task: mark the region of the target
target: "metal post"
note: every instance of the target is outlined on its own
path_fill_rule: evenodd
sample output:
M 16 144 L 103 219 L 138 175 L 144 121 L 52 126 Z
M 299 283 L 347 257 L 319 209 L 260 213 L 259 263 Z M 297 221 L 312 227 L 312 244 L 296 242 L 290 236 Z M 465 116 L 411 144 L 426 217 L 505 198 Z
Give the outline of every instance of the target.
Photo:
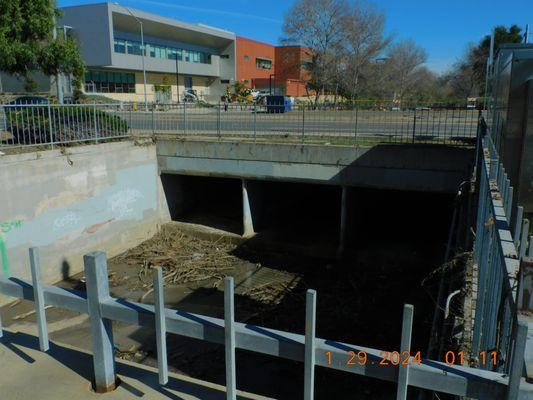
M 416 108 L 415 106 L 414 113 L 413 126 L 412 143 L 415 143 L 416 129 Z
M 358 121 L 358 112 L 357 103 L 355 106 L 355 119 L 354 136 L 354 146 L 357 146 L 357 139 Z
M 94 374 L 94 390 L 98 393 L 104 393 L 114 390 L 116 386 L 115 368 L 113 342 L 112 321 L 107 319 L 102 316 L 101 304 L 106 300 L 110 298 L 106 254 L 102 252 L 93 252 L 84 256 L 84 270 L 86 278 L 87 296 L 88 310 L 90 323 L 92 342 Z
M 522 206 L 518 206 L 515 218 L 514 233 L 514 240 L 515 246 L 518 246 L 520 242 L 521 237 L 520 236 L 522 228 L 523 212 L 523 208 Z
M 316 290 L 309 289 L 306 294 L 306 310 L 305 333 L 304 375 L 304 400 L 314 400 L 314 380 L 315 358 L 315 346 L 316 324 Z
M 411 348 L 412 329 L 414 309 L 413 305 L 405 304 L 403 313 L 402 334 L 401 338 L 400 359 L 403 354 L 410 354 Z M 406 400 L 407 396 L 408 387 L 409 365 L 404 365 L 401 361 L 399 365 L 398 375 L 397 400 Z
M 153 105 L 152 108 L 151 118 L 152 122 L 152 134 L 155 135 L 155 105 Z
M 304 143 L 305 139 L 305 104 L 303 105 L 302 118 L 302 144 Z
M 221 137 L 221 105 L 220 100 L 218 104 L 217 119 L 217 133 L 219 140 Z
M 533 257 L 533 236 L 529 236 L 529 242 L 528 255 L 529 257 Z
M 162 386 L 168 383 L 167 347 L 166 338 L 166 329 L 165 306 L 164 299 L 163 280 L 162 267 L 155 267 L 153 278 L 154 294 L 155 318 L 158 364 L 159 382 Z
M 40 265 L 39 252 L 38 248 L 33 247 L 29 249 L 29 255 L 31 272 L 35 306 L 37 321 L 39 336 L 39 342 L 40 350 L 44 352 L 49 351 L 49 342 L 45 310 L 44 297 L 40 274 Z
M 64 100 L 62 87 L 61 82 L 61 75 L 59 71 L 55 74 L 56 88 L 56 93 L 58 101 L 59 104 L 63 104 Z M 54 16 L 53 22 L 54 20 L 53 35 L 53 40 L 56 41 L 57 39 L 57 31 L 56 20 Z
M 96 107 L 96 103 L 93 103 L 93 118 L 95 133 L 95 139 L 97 143 L 98 141 L 99 133 L 97 124 Z
M 519 259 L 521 259 L 525 256 L 528 249 L 527 248 L 528 244 L 527 239 L 529 231 L 529 227 L 530 223 L 528 219 L 524 219 L 523 222 L 522 227 L 522 231 L 520 235 L 518 252 L 519 254 Z M 530 245 L 531 247 L 531 242 Z
M 527 325 L 519 320 L 516 329 L 516 334 L 515 343 L 511 360 L 511 367 L 509 373 L 509 382 L 506 400 L 513 400 L 518 399 L 519 390 L 522 373 L 524 365 L 524 356 L 528 331 Z
M 183 105 L 183 132 L 185 136 L 186 134 L 186 106 L 187 104 L 184 98 Z
M 254 119 L 253 123 L 254 135 L 254 143 L 256 142 L 257 132 L 257 107 L 255 102 L 253 108 Z M 219 112 L 220 114 L 220 111 Z
M 48 121 L 50 137 L 51 144 L 52 150 L 54 147 L 55 138 L 55 134 L 52 130 L 52 115 L 50 102 L 48 101 L 47 107 L 48 109 Z
M 226 375 L 226 396 L 227 400 L 236 400 L 236 375 L 235 352 L 235 338 L 234 303 L 234 286 L 233 277 L 228 276 L 225 280 L 224 303 L 225 338 L 225 353 Z

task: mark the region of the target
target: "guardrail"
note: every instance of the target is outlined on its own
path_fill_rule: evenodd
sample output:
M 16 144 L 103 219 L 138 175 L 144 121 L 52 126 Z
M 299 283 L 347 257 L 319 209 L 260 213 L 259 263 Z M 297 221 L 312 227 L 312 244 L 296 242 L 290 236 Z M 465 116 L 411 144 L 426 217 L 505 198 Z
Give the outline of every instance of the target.
M 246 103 L 240 104 L 228 104 L 220 103 L 212 105 L 206 103 L 152 104 L 147 108 L 142 105 L 116 103 L 112 104 L 40 105 L 0 105 L 0 146 L 20 146 L 106 140 L 136 135 L 168 134 L 178 136 L 201 136 L 219 138 L 229 137 L 244 140 L 279 140 L 305 143 L 326 142 L 333 144 L 350 146 L 381 143 L 433 143 L 471 146 L 475 144 L 478 115 L 478 111 L 464 107 L 422 107 L 415 105 L 404 105 L 402 109 L 395 107 L 384 107 L 376 103 L 358 103 L 351 105 L 296 105 L 274 104 L 266 105 Z
M 316 365 L 397 383 L 397 400 L 406 399 L 407 387 L 411 386 L 454 395 L 486 400 L 524 400 L 533 398 L 533 386 L 521 380 L 516 371 L 521 371 L 523 364 L 522 342 L 517 341 L 514 348 L 510 376 L 500 373 L 424 359 L 411 352 L 411 334 L 414 308 L 408 305 L 404 307 L 401 342 L 397 351 L 387 352 L 315 337 L 316 307 L 317 292 L 309 289 L 306 296 L 306 314 L 305 335 L 301 335 L 237 322 L 234 318 L 233 278 L 227 277 L 225 281 L 224 302 L 224 320 L 221 319 L 164 308 L 162 270 L 155 267 L 154 276 L 155 306 L 110 297 L 106 253 L 96 252 L 83 256 L 87 291 L 83 292 L 44 284 L 40 281 L 39 256 L 38 249 L 33 248 L 29 250 L 32 284 L 16 278 L 0 277 L 0 294 L 35 302 L 40 347 L 43 352 L 49 349 L 45 310 L 45 304 L 89 315 L 92 342 L 95 391 L 102 392 L 113 390 L 116 385 L 113 342 L 112 321 L 156 329 L 158 362 L 160 384 L 164 385 L 168 378 L 166 359 L 166 332 L 225 345 L 225 355 L 227 399 L 236 400 L 236 374 L 235 349 L 238 348 L 269 355 L 304 362 L 304 399 L 311 400 L 314 396 L 314 370 Z
M 508 374 L 522 375 L 523 365 L 518 365 L 515 359 L 517 352 L 524 353 L 527 333 L 527 324 L 521 321 L 518 312 L 519 293 L 524 287 L 519 287 L 520 275 L 520 261 L 525 255 L 533 256 L 533 237 L 528 238 L 530 221 L 524 218 L 524 209 L 520 206 L 513 207 L 513 188 L 501 162 L 489 132 L 483 122 L 478 147 L 477 179 L 478 197 L 478 207 L 476 237 L 474 248 L 474 263 L 478 273 L 477 296 L 474 323 L 472 354 L 496 352 L 499 362 L 491 367 L 495 370 Z M 482 368 L 489 368 L 486 363 Z

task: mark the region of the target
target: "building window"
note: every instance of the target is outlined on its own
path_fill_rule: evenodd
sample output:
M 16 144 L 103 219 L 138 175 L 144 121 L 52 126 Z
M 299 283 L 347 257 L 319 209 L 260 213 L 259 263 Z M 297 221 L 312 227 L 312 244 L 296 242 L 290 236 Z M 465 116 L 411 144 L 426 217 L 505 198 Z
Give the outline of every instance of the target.
M 108 71 L 90 70 L 85 73 L 85 88 L 87 92 L 108 93 L 135 93 L 135 77 L 134 73 L 120 72 Z
M 229 59 L 230 57 L 229 55 L 225 54 L 219 56 L 221 57 L 219 58 L 224 59 Z
M 271 69 L 272 63 L 272 61 L 267 59 L 257 58 L 256 59 L 256 68 L 259 69 Z
M 244 61 L 249 61 L 249 56 L 248 55 L 244 55 Z
M 221 84 L 229 84 L 230 82 L 230 80 L 228 79 L 222 79 L 220 80 Z
M 178 59 L 179 60 L 181 61 L 182 59 L 182 49 L 172 48 L 168 48 L 167 55 L 168 58 L 174 60 Z
M 141 42 L 133 41 L 126 41 L 127 45 L 127 53 L 133 55 L 142 55 L 142 46 Z
M 125 40 L 115 39 L 114 42 L 114 51 L 118 53 L 126 53 L 126 42 Z
M 211 54 L 206 53 L 197 51 L 187 50 L 185 52 L 185 61 L 188 62 L 198 63 L 211 64 Z

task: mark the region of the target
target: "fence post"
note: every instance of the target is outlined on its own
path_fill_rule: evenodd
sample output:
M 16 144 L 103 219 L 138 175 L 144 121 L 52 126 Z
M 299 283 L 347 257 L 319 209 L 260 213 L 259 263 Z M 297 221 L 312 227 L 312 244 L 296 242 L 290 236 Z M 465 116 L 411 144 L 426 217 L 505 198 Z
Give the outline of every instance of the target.
M 98 142 L 99 133 L 98 129 L 96 111 L 96 103 L 93 103 L 93 118 L 95 133 L 95 141 Z
M 48 112 L 49 128 L 51 144 L 52 149 L 54 148 L 55 138 L 55 134 L 52 130 L 53 125 L 52 122 L 52 115 L 50 102 L 48 100 L 48 106 L 47 104 Z
M 234 312 L 234 288 L 233 277 L 229 276 L 225 280 L 224 303 L 225 338 L 226 389 L 226 396 L 227 400 L 236 400 L 236 375 L 235 352 L 235 335 Z
M 187 104 L 185 100 L 183 102 L 183 132 L 185 136 L 187 131 L 186 128 L 186 104 Z
M 306 294 L 306 309 L 305 332 L 305 344 L 304 367 L 304 400 L 313 400 L 314 396 L 314 380 L 315 358 L 315 346 L 316 324 L 316 290 L 309 289 Z
M 155 135 L 155 105 L 152 104 L 151 120 L 152 124 L 152 135 Z
M 515 343 L 511 360 L 511 366 L 509 374 L 509 382 L 506 400 L 514 400 L 518 399 L 519 389 L 524 363 L 524 355 L 526 344 L 528 329 L 527 325 L 521 321 L 517 322 L 515 337 Z
M 257 134 L 257 106 L 255 102 L 254 104 L 253 112 L 254 116 L 254 143 L 256 142 Z
M 94 376 L 94 390 L 98 393 L 104 393 L 114 390 L 116 386 L 115 368 L 113 342 L 112 321 L 107 319 L 102 316 L 101 305 L 104 301 L 110 298 L 106 254 L 102 252 L 93 252 L 84 256 L 84 270 L 86 278 L 87 297 L 88 309 L 92 341 Z
M 357 146 L 357 140 L 358 122 L 358 108 L 356 103 L 355 106 L 355 119 L 354 136 L 354 146 Z
M 217 115 L 217 135 L 220 140 L 221 137 L 221 104 L 219 100 L 218 104 Z
M 39 252 L 38 248 L 33 247 L 29 249 L 30 264 L 34 297 L 34 302 L 36 313 L 39 336 L 39 342 L 40 350 L 44 352 L 49 351 L 49 342 L 45 310 L 44 297 L 40 274 L 40 265 Z
M 414 309 L 413 305 L 405 304 L 404 306 L 400 353 L 400 359 L 404 353 L 410 354 L 411 348 L 412 329 Z M 404 365 L 401 361 L 399 365 L 398 375 L 397 400 L 405 400 L 407 397 L 409 369 L 409 365 Z
M 305 104 L 303 105 L 302 118 L 302 145 L 305 141 Z
M 412 141 L 413 145 L 415 143 L 416 129 L 416 108 L 415 106 L 414 111 L 413 126 Z
M 154 293 L 155 321 L 156 331 L 157 357 L 158 362 L 159 382 L 162 386 L 168 383 L 167 347 L 166 340 L 166 327 L 165 308 L 163 286 L 163 276 L 161 267 L 156 267 L 154 273 L 153 279 Z

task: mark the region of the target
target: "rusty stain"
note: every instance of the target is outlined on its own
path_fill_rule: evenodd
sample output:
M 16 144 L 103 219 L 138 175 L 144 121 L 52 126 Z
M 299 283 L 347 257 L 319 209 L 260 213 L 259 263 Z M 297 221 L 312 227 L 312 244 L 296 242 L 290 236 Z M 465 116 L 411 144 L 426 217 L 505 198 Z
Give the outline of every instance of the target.
M 113 218 L 106 221 L 94 224 L 86 228 L 85 228 L 84 232 L 91 234 L 94 233 L 103 226 L 113 221 L 115 219 Z

